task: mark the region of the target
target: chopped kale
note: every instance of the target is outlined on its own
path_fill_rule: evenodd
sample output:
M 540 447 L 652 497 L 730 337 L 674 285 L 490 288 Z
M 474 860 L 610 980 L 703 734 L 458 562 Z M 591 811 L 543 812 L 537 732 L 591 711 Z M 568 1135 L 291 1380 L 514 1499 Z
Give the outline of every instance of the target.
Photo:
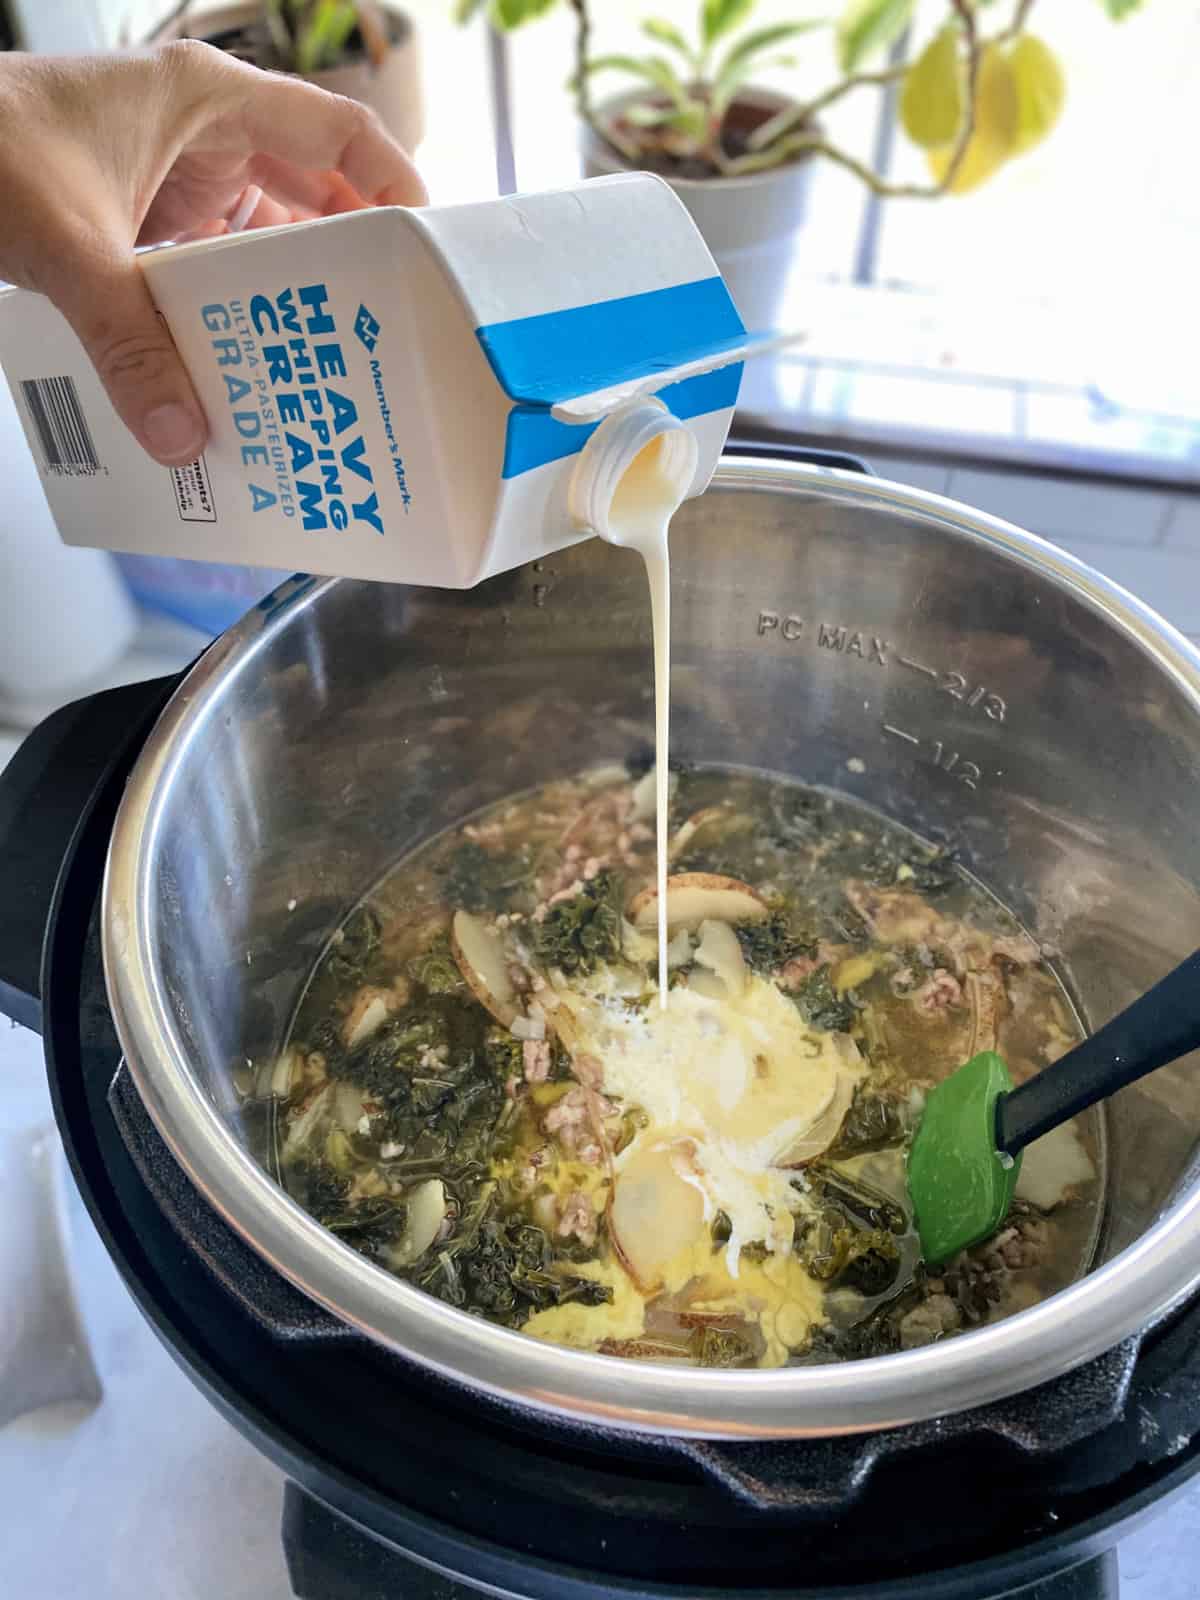
M 840 1159 L 900 1145 L 906 1140 L 911 1129 L 908 1100 L 896 1094 L 860 1087 L 855 1093 L 853 1101 L 837 1137 L 829 1151 L 831 1158 Z
M 799 844 L 809 845 L 826 831 L 831 815 L 828 798 L 818 792 L 801 790 L 790 784 L 773 785 L 770 795 L 770 811 L 775 826 L 777 842 L 785 847 L 793 847 Z
M 848 1223 L 843 1213 L 835 1208 L 827 1208 L 804 1232 L 795 1246 L 809 1276 L 832 1287 L 849 1288 L 870 1297 L 885 1293 L 894 1283 L 899 1271 L 900 1253 L 894 1235 L 885 1229 L 863 1229 Z
M 882 1190 L 864 1180 L 826 1166 L 824 1161 L 816 1161 L 807 1168 L 804 1175 L 805 1186 L 819 1197 L 823 1204 L 837 1208 L 849 1220 L 872 1229 L 881 1229 L 899 1236 L 909 1229 L 909 1220 L 903 1207 Z
M 554 1247 L 544 1230 L 515 1216 L 499 1214 L 497 1184 L 483 1184 L 450 1239 L 424 1260 L 412 1279 L 419 1287 L 450 1304 L 464 1307 L 510 1327 L 520 1326 L 532 1313 L 573 1300 L 591 1305 L 610 1302 L 613 1294 L 608 1285 L 556 1268 Z
M 695 1329 L 689 1341 L 689 1353 L 700 1366 L 727 1368 L 754 1365 L 756 1357 L 754 1344 L 748 1333 L 739 1330 L 702 1326 Z
M 916 844 L 911 852 L 906 854 L 906 860 L 897 871 L 896 881 L 929 898 L 934 898 L 944 893 L 961 880 L 951 851 L 945 847 L 932 850 Z
M 502 1078 L 479 1072 L 476 1063 L 487 1058 L 483 1019 L 450 997 L 442 1005 L 426 999 L 418 1015 L 409 1011 L 389 1020 L 352 1051 L 341 1050 L 327 1058 L 330 1076 L 352 1083 L 374 1107 L 373 1135 L 403 1148 L 395 1169 L 399 1176 L 412 1180 L 422 1176 L 461 1177 L 469 1172 L 482 1173 L 495 1152 L 508 1115 Z
M 900 1347 L 899 1319 L 885 1306 L 877 1313 L 847 1327 L 837 1327 L 827 1324 L 814 1327 L 803 1350 L 793 1356 L 794 1365 L 818 1365 L 831 1362 L 860 1360 L 897 1351 Z
M 523 1044 L 506 1029 L 496 1026 L 490 1026 L 485 1034 L 483 1050 L 484 1059 L 492 1075 L 502 1083 L 514 1076 L 520 1078 L 523 1074 Z
M 766 919 L 734 925 L 734 930 L 747 965 L 752 971 L 764 975 L 779 971 L 791 958 L 801 955 L 814 956 L 817 944 L 798 925 L 795 911 L 791 906 L 781 903 L 774 906 Z
M 653 745 L 647 742 L 637 745 L 626 757 L 624 763 L 625 769 L 631 779 L 635 781 L 645 776 L 655 766 L 655 750 Z
M 516 851 L 493 851 L 468 838 L 458 846 L 442 869 L 444 897 L 449 904 L 474 912 L 501 908 L 513 893 L 529 879 L 532 869 L 531 853 L 527 846 Z
M 857 1009 L 847 996 L 839 995 L 833 986 L 828 965 L 818 968 L 792 996 L 803 1017 L 812 1026 L 823 1031 L 849 1031 L 857 1015 Z
M 284 1167 L 287 1189 L 294 1199 L 321 1223 L 361 1253 L 374 1260 L 404 1226 L 407 1207 L 397 1196 L 386 1195 L 349 1199 L 350 1180 L 340 1175 L 329 1162 L 313 1157 L 303 1157 Z
M 427 994 L 438 996 L 466 994 L 466 985 L 452 951 L 449 935 L 444 934 L 432 943 L 421 955 L 409 962 L 407 970 L 408 975 L 425 990 Z
M 918 840 L 898 836 L 880 838 L 865 859 L 858 875 L 866 881 L 879 888 L 905 888 L 928 898 L 936 898 L 961 881 L 961 875 L 955 864 L 952 852 L 946 847 L 931 847 Z
M 588 974 L 600 963 L 617 958 L 621 952 L 622 893 L 620 879 L 612 871 L 603 871 L 584 884 L 576 894 L 550 908 L 542 922 L 534 925 L 534 947 L 536 956 L 543 965 L 559 969 L 569 976 Z
M 341 1211 L 350 1187 L 350 1180 L 338 1174 L 330 1163 L 315 1157 L 303 1156 L 292 1162 L 286 1168 L 288 1191 L 297 1202 L 320 1221 Z
M 357 909 L 334 937 L 327 960 L 327 970 L 340 986 L 361 983 L 367 979 L 379 946 L 381 929 L 378 915 L 370 907 L 362 906 Z
M 354 1048 L 328 1061 L 329 1075 L 354 1081 L 369 1097 L 387 1105 L 397 1096 L 407 1099 L 409 1091 L 409 1075 L 432 1059 L 435 1051 L 448 1053 L 450 1041 L 440 1013 L 432 1012 L 418 1017 L 405 1013 L 386 1021 Z

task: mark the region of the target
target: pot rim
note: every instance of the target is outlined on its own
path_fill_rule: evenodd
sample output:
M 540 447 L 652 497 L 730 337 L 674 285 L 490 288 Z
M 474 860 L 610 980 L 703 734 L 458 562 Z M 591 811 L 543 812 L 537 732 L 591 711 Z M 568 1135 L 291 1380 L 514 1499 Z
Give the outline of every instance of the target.
M 943 1416 L 1007 1397 L 1079 1366 L 1154 1323 L 1200 1284 L 1200 1187 L 1174 1204 L 1144 1235 L 1096 1271 L 1031 1309 L 939 1345 L 851 1363 L 750 1372 L 654 1366 L 547 1344 L 456 1310 L 385 1272 L 340 1243 L 284 1193 L 238 1141 L 193 1076 L 157 970 L 148 933 L 157 841 L 172 780 L 191 742 L 263 645 L 338 580 L 291 579 L 212 646 L 189 673 L 153 729 L 130 777 L 114 826 L 102 895 L 103 961 L 117 1034 L 135 1085 L 162 1138 L 205 1198 L 267 1263 L 337 1318 L 420 1364 L 505 1402 L 624 1430 L 714 1438 L 796 1438 L 870 1431 Z M 1142 602 L 1066 553 L 1019 528 L 931 493 L 848 472 L 775 461 L 725 462 L 713 481 L 721 489 L 844 493 L 934 518 L 966 540 L 999 552 L 1099 613 L 1149 655 L 1200 714 L 1200 653 Z
M 677 177 L 660 173 L 654 174 L 673 188 L 687 192 L 696 191 L 733 190 L 768 187 L 785 179 L 794 181 L 798 173 L 808 174 L 813 158 L 811 151 L 803 156 L 760 171 L 731 175 L 716 175 L 706 178 Z M 579 122 L 581 143 L 584 153 L 598 162 L 605 162 L 613 173 L 641 170 L 627 162 L 585 119 Z M 740 92 L 739 99 L 761 103 L 780 110 L 795 101 L 776 91 L 749 85 Z M 604 99 L 595 110 L 602 115 L 634 102 L 641 97 L 642 91 L 632 90 Z

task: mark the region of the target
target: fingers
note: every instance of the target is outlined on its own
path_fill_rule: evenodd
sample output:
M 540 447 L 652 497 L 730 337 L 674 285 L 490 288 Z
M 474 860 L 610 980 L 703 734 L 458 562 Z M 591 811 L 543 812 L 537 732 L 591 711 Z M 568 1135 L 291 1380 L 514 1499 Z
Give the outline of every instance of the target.
M 270 197 L 291 208 L 293 215 L 300 217 L 330 215 L 335 213 L 367 208 L 370 203 L 337 171 L 307 171 L 270 156 L 260 155 L 251 164 L 255 180 Z
M 267 74 L 248 84 L 241 117 L 248 151 L 311 172 L 339 172 L 362 199 L 374 204 L 423 205 L 428 201 L 424 185 L 410 158 L 369 109 L 356 102 L 327 92 L 299 79 Z
M 170 335 L 155 308 L 135 258 L 76 261 L 57 276 L 59 293 L 50 285 L 50 295 L 76 331 L 121 418 L 150 455 L 165 465 L 183 465 L 203 453 L 208 431 L 202 410 Z

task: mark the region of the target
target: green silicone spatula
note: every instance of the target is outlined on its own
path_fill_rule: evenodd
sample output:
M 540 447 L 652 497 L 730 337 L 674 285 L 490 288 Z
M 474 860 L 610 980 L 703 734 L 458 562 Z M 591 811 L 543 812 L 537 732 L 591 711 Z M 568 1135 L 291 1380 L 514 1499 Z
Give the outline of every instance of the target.
M 935 1265 L 993 1233 L 1009 1210 L 1020 1169 L 1021 1153 L 1028 1144 L 1123 1087 L 1200 1046 L 1200 950 L 1119 1015 L 1055 1063 L 1014 1091 L 1006 1063 L 994 1052 L 979 1053 L 930 1092 L 909 1153 L 907 1178 L 925 1262 Z

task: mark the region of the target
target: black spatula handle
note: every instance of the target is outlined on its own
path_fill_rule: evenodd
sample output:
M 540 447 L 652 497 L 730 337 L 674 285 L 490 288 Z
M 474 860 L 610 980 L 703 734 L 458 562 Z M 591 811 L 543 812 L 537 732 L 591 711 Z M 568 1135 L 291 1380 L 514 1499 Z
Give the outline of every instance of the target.
M 1012 1155 L 1043 1134 L 1148 1073 L 1200 1047 L 1200 954 L 1198 950 L 1132 1005 L 1058 1061 L 999 1101 L 996 1116 L 997 1148 Z

